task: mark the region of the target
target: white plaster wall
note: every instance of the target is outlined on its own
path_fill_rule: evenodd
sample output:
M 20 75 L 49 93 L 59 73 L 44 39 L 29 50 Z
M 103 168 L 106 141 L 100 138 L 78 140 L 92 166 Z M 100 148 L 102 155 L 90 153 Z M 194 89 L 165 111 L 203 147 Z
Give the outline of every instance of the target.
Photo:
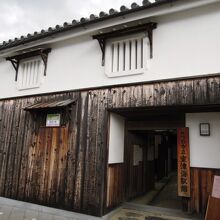
M 101 66 L 101 51 L 97 41 L 92 39 L 91 34 L 73 38 L 59 43 L 51 43 L 52 51 L 49 55 L 47 71 L 47 75 L 43 84 L 40 88 L 20 91 L 16 90 L 16 84 L 14 80 L 15 76 L 15 71 L 10 63 L 0 59 L 0 98 L 28 95 L 35 94 L 77 89 L 102 86 L 155 80 L 216 73 L 220 73 L 220 66 L 219 57 L 220 45 L 219 41 L 220 37 L 220 28 L 218 24 L 220 20 L 220 2 L 215 4 L 180 12 L 176 12 L 170 15 L 165 15 L 157 17 L 149 18 L 149 20 L 157 22 L 158 26 L 153 35 L 153 59 L 148 60 L 148 69 L 144 74 L 114 78 L 109 78 L 105 75 L 103 66 Z
M 119 163 L 123 163 L 124 161 L 124 127 L 125 123 L 124 118 L 116 114 L 112 113 L 110 115 L 110 120 L 109 147 L 109 160 L 108 158 L 109 164 Z
M 220 168 L 220 113 L 212 112 L 214 113 L 187 113 L 186 116 L 186 127 L 189 127 L 189 134 L 190 154 L 190 166 L 193 167 L 216 168 Z M 210 127 L 211 135 L 209 136 L 200 136 L 199 125 L 201 123 L 210 123 Z

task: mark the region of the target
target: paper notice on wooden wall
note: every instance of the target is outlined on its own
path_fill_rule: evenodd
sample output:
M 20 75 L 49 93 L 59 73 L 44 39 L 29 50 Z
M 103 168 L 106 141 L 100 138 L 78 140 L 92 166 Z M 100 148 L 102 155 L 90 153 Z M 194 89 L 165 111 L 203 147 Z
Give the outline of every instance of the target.
M 139 146 L 141 145 L 133 145 L 133 166 L 135 166 L 139 165 L 139 162 L 143 161 L 143 149 Z
M 220 198 L 220 176 L 214 176 L 214 180 L 212 193 L 212 197 L 216 198 Z
M 139 163 L 139 157 L 138 152 L 139 154 L 138 150 L 139 152 L 139 145 L 133 145 L 133 166 L 137 166 Z

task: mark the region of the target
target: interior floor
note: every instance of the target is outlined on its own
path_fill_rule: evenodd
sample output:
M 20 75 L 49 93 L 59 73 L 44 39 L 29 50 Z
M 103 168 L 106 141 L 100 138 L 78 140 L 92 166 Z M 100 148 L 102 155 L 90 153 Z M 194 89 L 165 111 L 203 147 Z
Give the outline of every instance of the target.
M 178 187 L 177 189 L 177 174 L 176 172 L 171 174 L 169 179 L 167 183 L 159 193 L 149 204 L 154 206 L 166 208 L 175 209 L 180 209 L 182 208 L 181 197 L 180 198 L 177 194 Z

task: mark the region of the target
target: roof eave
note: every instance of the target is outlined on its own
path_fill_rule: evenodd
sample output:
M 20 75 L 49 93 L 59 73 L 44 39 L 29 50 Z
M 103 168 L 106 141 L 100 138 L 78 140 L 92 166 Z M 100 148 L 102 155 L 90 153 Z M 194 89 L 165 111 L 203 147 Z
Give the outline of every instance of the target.
M 97 23 L 126 15 L 137 12 L 156 7 L 166 4 L 175 2 L 181 0 L 160 0 L 148 5 L 142 6 L 124 11 L 116 13 L 116 14 L 109 15 L 92 20 L 84 21 L 82 21 L 76 24 L 63 27 L 63 26 L 51 31 L 46 31 L 35 36 L 35 35 L 28 36 L 25 38 L 7 43 L 7 44 L 0 45 L 0 51 L 3 51 L 15 47 L 26 44 L 49 37 L 56 35 L 60 33 L 64 33 L 78 28 L 83 27 Z

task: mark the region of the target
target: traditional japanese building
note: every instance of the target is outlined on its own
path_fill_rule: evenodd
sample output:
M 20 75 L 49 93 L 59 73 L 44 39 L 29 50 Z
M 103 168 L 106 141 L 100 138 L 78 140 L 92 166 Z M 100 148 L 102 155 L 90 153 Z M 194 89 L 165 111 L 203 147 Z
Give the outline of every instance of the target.
M 45 30 L 3 42 L 0 47 L 0 196 L 21 200 L 98 216 L 101 216 L 124 202 L 153 190 L 156 183 L 171 173 L 177 173 L 178 194 L 183 210 L 190 212 L 205 213 L 208 198 L 211 192 L 214 175 L 220 174 L 220 74 L 220 26 L 220 2 L 216 0 L 159 0 L 154 3 L 144 0 L 142 5 L 133 4 L 128 8 L 122 5 L 119 11 L 111 8 L 108 13 L 100 12 L 99 16 L 93 15 Z

